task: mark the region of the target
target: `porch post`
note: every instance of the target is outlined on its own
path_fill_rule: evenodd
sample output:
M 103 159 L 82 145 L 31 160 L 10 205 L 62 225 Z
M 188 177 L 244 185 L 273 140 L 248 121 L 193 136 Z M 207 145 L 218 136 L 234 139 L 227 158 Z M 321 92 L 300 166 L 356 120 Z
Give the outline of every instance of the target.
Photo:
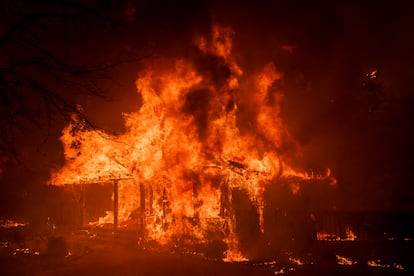
M 114 202 L 113 200 L 114 206 L 113 210 L 114 216 L 114 220 L 113 222 L 114 226 L 114 230 L 116 230 L 118 226 L 118 179 L 115 179 L 114 182 Z

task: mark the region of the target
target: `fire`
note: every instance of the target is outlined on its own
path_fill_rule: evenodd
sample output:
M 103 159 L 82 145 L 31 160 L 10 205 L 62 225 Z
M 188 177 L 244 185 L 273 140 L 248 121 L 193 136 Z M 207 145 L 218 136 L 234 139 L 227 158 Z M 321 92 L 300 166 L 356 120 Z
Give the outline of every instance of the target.
M 291 139 L 279 114 L 283 93 L 277 87 L 283 76 L 272 62 L 246 76 L 232 55 L 232 28 L 214 26 L 209 36 L 199 36 L 195 41 L 200 55 L 210 61 L 210 69 L 202 69 L 196 62 L 183 58 L 171 60 L 159 59 L 148 65 L 146 70 L 139 73 L 136 86 L 143 102 L 137 112 L 124 115 L 126 132 L 116 136 L 100 131 L 89 129 L 76 117 L 63 131 L 62 140 L 66 163 L 61 169 L 52 173 L 51 184 L 58 185 L 70 184 L 74 185 L 101 182 L 116 182 L 118 186 L 118 218 L 120 228 L 133 219 L 141 221 L 141 231 L 146 238 L 155 240 L 161 244 L 169 244 L 184 238 L 205 242 L 212 229 L 216 232 L 216 236 L 226 242 L 228 250 L 224 255 L 227 261 L 246 260 L 238 248 L 238 241 L 234 228 L 235 220 L 232 205 L 232 189 L 241 189 L 247 192 L 252 202 L 256 203 L 260 217 L 260 227 L 263 232 L 263 194 L 265 187 L 277 178 L 292 176 L 308 180 L 314 176 L 298 172 L 289 166 L 287 156 L 279 154 L 283 141 Z M 105 223 L 114 219 L 114 212 L 108 211 L 106 217 L 100 219 L 98 223 Z M 292 184 L 292 193 L 300 192 L 300 184 Z M 331 178 L 329 172 L 320 178 Z
M 357 236 L 356 235 L 348 225 L 346 228 L 346 240 L 353 241 L 357 240 Z
M 400 270 L 404 270 L 404 268 L 401 264 L 393 263 L 392 265 L 390 264 L 386 264 L 382 262 L 380 261 L 382 260 L 369 260 L 368 262 L 367 260 L 367 265 L 372 267 L 387 268 L 394 268 Z
M 354 232 L 349 225 L 346 225 L 345 228 L 345 237 L 342 238 L 338 235 L 334 233 L 322 232 L 317 232 L 317 240 L 334 241 L 357 241 L 358 239 L 357 235 Z
M 5 220 L 0 220 L 0 227 L 7 228 L 12 228 L 24 226 L 28 225 L 28 223 L 17 222 L 9 219 Z
M 345 257 L 338 255 L 336 255 L 336 257 L 338 264 L 343 265 L 353 265 L 357 264 L 357 261 L 352 260 L 351 258 Z

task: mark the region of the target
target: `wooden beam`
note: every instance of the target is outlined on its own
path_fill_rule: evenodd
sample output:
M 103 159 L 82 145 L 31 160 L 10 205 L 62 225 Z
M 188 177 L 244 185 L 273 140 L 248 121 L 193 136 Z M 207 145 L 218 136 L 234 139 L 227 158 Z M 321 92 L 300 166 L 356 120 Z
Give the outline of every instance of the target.
M 118 179 L 115 179 L 113 183 L 114 183 L 114 209 L 113 211 L 114 215 L 114 219 L 113 223 L 114 225 L 114 229 L 115 231 L 118 227 L 118 202 L 119 198 L 118 191 Z
M 146 210 L 145 205 L 146 202 L 145 197 L 145 187 L 142 182 L 139 184 L 140 190 L 140 214 L 139 218 L 140 230 L 139 236 L 143 239 L 145 235 L 145 219 L 146 215 L 145 214 Z

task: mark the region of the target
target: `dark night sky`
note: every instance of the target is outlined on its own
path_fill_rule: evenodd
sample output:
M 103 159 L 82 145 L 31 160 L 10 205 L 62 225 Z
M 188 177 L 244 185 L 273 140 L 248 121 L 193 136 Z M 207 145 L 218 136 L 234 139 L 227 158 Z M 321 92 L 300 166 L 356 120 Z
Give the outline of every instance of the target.
M 74 39 L 72 52 L 81 60 L 101 60 L 126 52 L 137 54 L 150 52 L 160 56 L 185 56 L 190 54 L 191 38 L 194 34 L 208 31 L 212 21 L 234 27 L 234 52 L 243 70 L 253 70 L 270 61 L 274 62 L 279 71 L 284 72 L 284 85 L 285 95 L 282 107 L 282 116 L 293 135 L 304 149 L 303 159 L 295 160 L 297 166 L 308 168 L 331 167 L 338 179 L 341 201 L 338 205 L 345 209 L 405 209 L 414 210 L 414 132 L 411 121 L 414 99 L 413 83 L 414 41 L 412 35 L 412 4 L 406 1 L 308 1 L 254 1 L 192 1 L 190 5 L 184 1 L 133 1 L 137 11 L 131 22 L 145 22 L 136 25 L 132 24 L 125 30 L 112 30 L 95 25 L 86 31 L 91 32 L 90 39 L 83 43 Z M 50 168 L 62 165 L 62 149 L 57 139 L 62 127 L 62 121 L 57 119 L 47 144 L 42 144 L 43 133 L 30 132 L 18 141 L 21 160 L 18 164 L 11 159 L 2 164 L 4 170 L 0 177 L 2 192 L 0 198 L 0 215 L 16 214 L 28 208 L 21 205 L 40 203 Z M 122 131 L 121 112 L 130 112 L 139 109 L 139 99 L 134 88 L 136 76 L 141 64 L 131 64 L 113 71 L 115 83 L 109 84 L 109 95 L 115 100 L 108 102 L 90 97 L 80 97 L 75 99 L 84 106 L 86 112 L 97 125 L 116 131 Z M 370 113 L 367 93 L 362 86 L 364 75 L 376 68 L 380 71 L 378 81 L 383 87 L 384 94 L 377 108 Z M 120 1 L 119 9 L 112 12 L 123 14 L 127 1 Z M 282 45 L 296 46 L 292 53 L 281 50 Z

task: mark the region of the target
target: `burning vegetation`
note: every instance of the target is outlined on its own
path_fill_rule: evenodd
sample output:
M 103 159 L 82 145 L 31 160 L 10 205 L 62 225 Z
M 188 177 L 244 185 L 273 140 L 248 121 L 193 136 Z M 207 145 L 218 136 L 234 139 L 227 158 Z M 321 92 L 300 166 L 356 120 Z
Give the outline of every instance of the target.
M 193 243 L 200 244 L 215 240 L 224 241 L 226 250 L 223 258 L 230 261 L 245 259 L 244 253 L 240 251 L 240 242 L 247 239 L 250 233 L 265 233 L 264 196 L 267 187 L 273 185 L 283 186 L 293 196 L 298 196 L 304 184 L 314 180 L 322 181 L 326 186 L 336 184 L 328 168 L 325 175 L 310 175 L 296 170 L 290 166 L 291 154 L 300 152 L 279 114 L 283 93 L 281 86 L 283 75 L 272 62 L 263 65 L 260 70 L 246 74 L 232 54 L 232 28 L 214 25 L 209 36 L 201 35 L 195 39 L 197 61 L 181 58 L 171 60 L 159 59 L 147 65 L 146 69 L 139 73 L 135 87 L 143 100 L 137 112 L 124 115 L 126 132 L 116 135 L 90 129 L 77 118 L 63 130 L 61 140 L 64 146 L 66 163 L 60 170 L 53 172 L 50 183 L 54 185 L 82 186 L 94 183 L 114 183 L 113 201 L 115 207 L 93 224 L 100 225 L 111 223 L 120 228 L 137 227 L 142 240 L 152 240 L 162 245 Z M 254 225 L 245 218 L 250 215 Z M 251 230 L 242 232 L 243 227 Z

